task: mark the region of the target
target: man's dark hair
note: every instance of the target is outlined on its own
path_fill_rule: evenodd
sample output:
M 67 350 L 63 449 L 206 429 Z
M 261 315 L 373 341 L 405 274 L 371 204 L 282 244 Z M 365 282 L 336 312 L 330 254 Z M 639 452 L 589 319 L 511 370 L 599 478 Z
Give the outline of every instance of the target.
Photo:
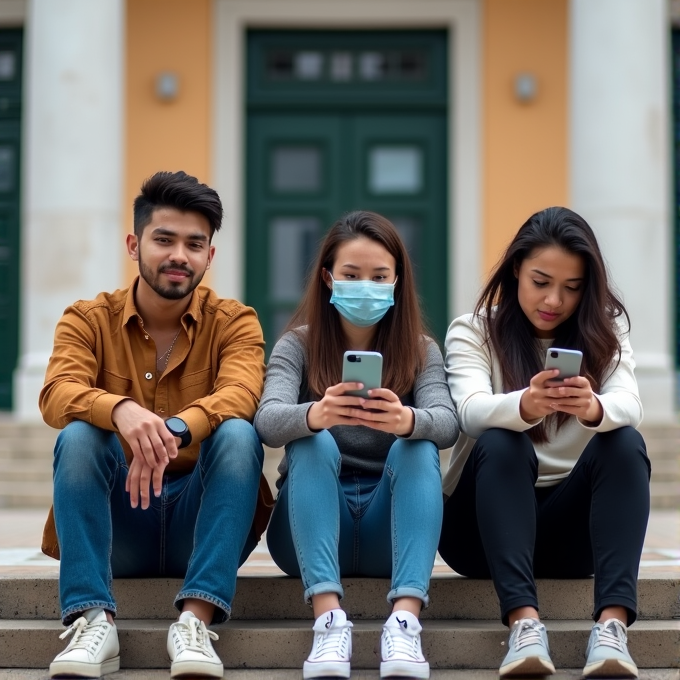
M 173 208 L 182 212 L 195 212 L 205 216 L 210 226 L 210 239 L 220 229 L 223 216 L 223 210 L 220 198 L 216 191 L 205 184 L 200 183 L 196 178 L 182 171 L 174 172 L 161 171 L 146 179 L 142 185 L 141 192 L 136 198 L 133 205 L 134 229 L 135 235 L 140 238 L 145 227 L 151 222 L 154 211 L 161 208 Z

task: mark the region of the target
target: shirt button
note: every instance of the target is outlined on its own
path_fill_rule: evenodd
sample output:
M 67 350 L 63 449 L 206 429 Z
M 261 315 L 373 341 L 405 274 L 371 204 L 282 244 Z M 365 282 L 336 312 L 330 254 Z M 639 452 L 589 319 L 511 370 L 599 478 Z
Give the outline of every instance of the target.
M 151 380 L 153 376 L 151 372 L 147 372 L 145 375 L 145 377 L 147 380 Z

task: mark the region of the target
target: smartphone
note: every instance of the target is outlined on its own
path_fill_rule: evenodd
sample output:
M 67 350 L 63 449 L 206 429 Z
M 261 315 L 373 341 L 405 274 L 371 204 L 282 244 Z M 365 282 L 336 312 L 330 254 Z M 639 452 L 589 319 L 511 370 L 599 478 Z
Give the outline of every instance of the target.
M 342 382 L 361 382 L 365 386 L 360 390 L 350 390 L 346 394 L 368 398 L 368 390 L 381 387 L 382 367 L 383 356 L 378 352 L 370 351 L 346 351 L 343 358 Z
M 550 348 L 546 350 L 545 370 L 555 369 L 559 369 L 560 372 L 558 377 L 550 380 L 551 383 L 562 383 L 565 378 L 574 377 L 579 375 L 583 356 L 582 351 L 558 348 Z

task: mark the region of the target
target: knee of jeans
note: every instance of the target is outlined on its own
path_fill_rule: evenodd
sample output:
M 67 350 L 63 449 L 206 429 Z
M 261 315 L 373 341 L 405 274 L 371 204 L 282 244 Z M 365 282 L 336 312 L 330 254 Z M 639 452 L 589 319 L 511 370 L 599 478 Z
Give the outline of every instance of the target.
M 313 435 L 293 441 L 288 447 L 288 454 L 289 468 L 292 473 L 296 466 L 301 465 L 308 469 L 312 467 L 317 469 L 326 467 L 338 474 L 341 466 L 341 455 L 334 438 L 326 429 Z
M 94 471 L 102 466 L 106 466 L 117 457 L 115 451 L 120 445 L 114 433 L 97 427 L 83 421 L 74 421 L 66 426 L 57 437 L 54 453 L 54 461 L 55 479 L 57 472 L 64 473 L 63 478 L 72 482 L 91 480 Z
M 478 463 L 500 469 L 516 469 L 518 464 L 525 463 L 531 466 L 537 466 L 537 459 L 534 447 L 527 434 L 499 428 L 491 428 L 483 433 L 477 440 L 472 452 Z
M 596 457 L 600 465 L 630 466 L 643 465 L 649 467 L 649 462 L 643 437 L 636 429 L 630 426 L 626 426 L 606 432 L 598 433 L 593 437 L 598 443 Z
M 395 473 L 414 474 L 420 476 L 429 468 L 440 474 L 439 452 L 435 444 L 428 440 L 412 440 L 398 439 L 392 444 L 387 457 L 386 466 Z
M 260 441 L 251 423 L 245 420 L 233 418 L 222 422 L 215 430 L 203 443 L 201 447 L 200 456 L 202 465 L 206 466 L 216 462 L 222 465 L 227 466 L 232 470 L 236 467 L 246 470 L 254 466 L 259 470 L 263 468 L 264 452 Z

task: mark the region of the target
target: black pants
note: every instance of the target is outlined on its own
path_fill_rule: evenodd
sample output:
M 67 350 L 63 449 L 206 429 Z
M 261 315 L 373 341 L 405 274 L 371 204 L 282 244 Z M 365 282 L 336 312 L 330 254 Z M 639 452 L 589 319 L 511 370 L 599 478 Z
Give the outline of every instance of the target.
M 649 486 L 650 466 L 644 441 L 636 429 L 625 427 L 609 432 L 596 434 L 588 444 L 568 477 L 556 486 L 536 488 L 538 461 L 531 441 L 527 435 L 502 429 L 487 430 L 475 443 L 457 486 L 445 505 L 439 553 L 457 573 L 473 578 L 492 578 L 500 601 L 502 621 L 507 625 L 509 611 L 522 606 L 538 607 L 534 577 L 551 578 L 582 578 L 594 575 L 594 620 L 607 606 L 624 606 L 628 611 L 628 624 L 637 617 L 637 577 L 649 512 Z

